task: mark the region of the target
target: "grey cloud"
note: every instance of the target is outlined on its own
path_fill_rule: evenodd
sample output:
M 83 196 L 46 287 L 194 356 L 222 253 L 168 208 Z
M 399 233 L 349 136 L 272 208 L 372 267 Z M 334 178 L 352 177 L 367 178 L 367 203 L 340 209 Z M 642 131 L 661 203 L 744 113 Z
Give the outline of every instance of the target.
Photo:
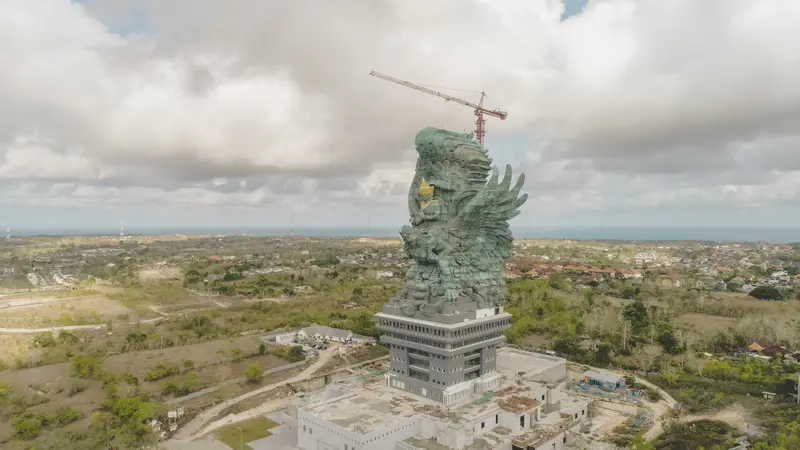
M 42 3 L 17 0 L 7 7 L 38 20 L 36 29 L 0 24 L 0 41 L 17 43 L 0 57 L 11 69 L 0 76 L 0 145 L 37 131 L 53 141 L 55 153 L 76 145 L 92 170 L 57 171 L 41 184 L 71 181 L 87 188 L 82 195 L 99 192 L 155 198 L 155 191 L 179 201 L 193 192 L 208 202 L 258 205 L 288 198 L 306 201 L 401 205 L 409 181 L 403 176 L 413 163 L 408 153 L 417 129 L 430 125 L 459 130 L 472 129 L 474 117 L 468 108 L 369 77 L 370 68 L 415 82 L 488 91 L 490 104 L 510 111 L 508 121 L 490 121 L 490 134 L 523 133 L 542 139 L 544 148 L 518 164 L 528 175 L 526 190 L 544 204 L 593 209 L 635 202 L 661 204 L 702 198 L 723 202 L 782 202 L 794 186 L 792 170 L 800 169 L 795 143 L 800 142 L 800 93 L 794 75 L 800 67 L 791 43 L 800 39 L 796 12 L 777 2 L 773 15 L 757 15 L 752 2 L 668 0 L 641 3 L 624 0 L 592 1 L 581 15 L 560 23 L 560 0 L 523 4 L 517 1 L 439 0 L 313 2 L 90 0 L 83 7 L 65 0 Z M 141 34 L 119 38 L 103 28 L 97 18 L 111 29 L 141 27 Z

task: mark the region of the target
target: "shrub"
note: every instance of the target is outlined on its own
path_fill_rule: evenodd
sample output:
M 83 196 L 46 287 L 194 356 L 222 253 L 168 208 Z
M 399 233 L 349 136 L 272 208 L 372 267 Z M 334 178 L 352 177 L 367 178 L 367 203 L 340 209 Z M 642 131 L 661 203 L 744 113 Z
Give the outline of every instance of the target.
M 71 407 L 63 407 L 58 410 L 56 414 L 55 421 L 59 426 L 63 426 L 79 420 L 83 417 L 83 414 L 77 410 Z
M 36 418 L 29 417 L 14 422 L 14 430 L 17 437 L 24 440 L 33 440 L 38 436 L 42 423 Z
M 253 383 L 258 381 L 263 375 L 263 367 L 258 363 L 252 363 L 247 366 L 245 371 L 245 375 L 248 381 Z
M 296 362 L 303 361 L 305 357 L 303 350 L 301 346 L 277 346 L 272 349 L 271 353 L 276 356 L 290 362 Z
M 102 368 L 101 366 L 102 360 L 96 356 L 83 354 L 72 358 L 71 376 L 78 378 L 89 379 L 101 379 L 103 374 Z
M 68 391 L 68 396 L 70 397 L 82 392 L 88 387 L 88 383 L 84 381 L 80 380 L 76 380 L 71 383 L 69 393 Z
M 168 377 L 176 374 L 179 372 L 179 368 L 165 360 L 166 361 L 160 361 L 152 370 L 148 371 L 145 375 L 145 381 L 154 381 Z

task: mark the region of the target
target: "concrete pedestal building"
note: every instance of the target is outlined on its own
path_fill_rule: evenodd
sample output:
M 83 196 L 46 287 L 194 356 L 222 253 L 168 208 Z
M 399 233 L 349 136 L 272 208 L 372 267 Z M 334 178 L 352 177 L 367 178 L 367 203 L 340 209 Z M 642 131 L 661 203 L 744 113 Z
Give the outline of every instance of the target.
M 463 311 L 437 315 L 430 320 L 423 320 L 394 314 L 395 307 L 387 305 L 382 313 L 376 314 L 377 328 L 383 333 L 380 341 L 389 347 L 391 360 L 388 376 L 390 386 L 449 405 L 454 404 L 460 399 L 498 387 L 499 377 L 496 372 L 496 361 L 497 349 L 505 340 L 504 331 L 509 327 L 511 315 L 502 311 L 502 307 L 479 310 L 472 304 L 459 304 Z

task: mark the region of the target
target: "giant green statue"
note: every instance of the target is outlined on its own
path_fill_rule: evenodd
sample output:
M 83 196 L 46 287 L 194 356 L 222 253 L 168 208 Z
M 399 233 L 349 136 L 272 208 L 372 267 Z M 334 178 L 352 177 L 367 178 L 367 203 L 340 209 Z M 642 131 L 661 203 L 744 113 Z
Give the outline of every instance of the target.
M 471 134 L 457 133 L 435 128 L 425 128 L 418 133 L 415 140 L 418 156 L 415 175 L 409 191 L 409 208 L 412 226 L 404 226 L 401 231 L 405 249 L 412 261 L 402 288 L 388 305 L 410 317 L 426 318 L 443 313 L 457 312 L 459 305 L 477 305 L 478 309 L 498 307 L 504 301 L 507 294 L 503 278 L 504 262 L 509 257 L 513 238 L 507 221 L 519 214 L 519 208 L 527 199 L 527 194 L 519 196 L 524 180 L 524 175 L 519 176 L 515 186 L 511 189 L 511 167 L 507 166 L 503 179 L 499 182 L 497 168 L 492 166 L 487 151 L 474 142 Z

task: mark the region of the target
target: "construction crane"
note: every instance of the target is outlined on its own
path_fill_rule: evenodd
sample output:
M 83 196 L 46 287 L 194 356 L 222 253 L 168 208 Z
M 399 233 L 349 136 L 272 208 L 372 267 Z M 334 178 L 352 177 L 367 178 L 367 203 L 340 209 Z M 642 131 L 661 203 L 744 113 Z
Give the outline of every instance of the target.
M 485 125 L 486 121 L 483 115 L 487 115 L 505 120 L 508 114 L 498 109 L 491 110 L 483 107 L 483 101 L 486 96 L 485 92 L 481 92 L 481 97 L 479 103 L 477 104 L 458 98 L 406 81 L 402 80 L 374 71 L 370 71 L 369 75 L 394 83 L 436 96 L 442 98 L 446 101 L 452 101 L 470 107 L 474 109 L 474 113 L 477 117 L 476 122 L 475 137 L 482 147 L 486 130 Z

